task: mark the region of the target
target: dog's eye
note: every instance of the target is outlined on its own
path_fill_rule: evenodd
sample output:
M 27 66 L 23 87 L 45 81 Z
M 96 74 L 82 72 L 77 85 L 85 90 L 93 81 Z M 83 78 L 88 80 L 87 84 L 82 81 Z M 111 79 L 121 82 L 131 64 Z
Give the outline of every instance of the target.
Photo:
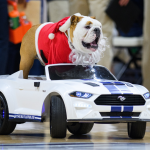
M 92 28 L 89 26 L 84 27 L 87 29 L 88 29 Z

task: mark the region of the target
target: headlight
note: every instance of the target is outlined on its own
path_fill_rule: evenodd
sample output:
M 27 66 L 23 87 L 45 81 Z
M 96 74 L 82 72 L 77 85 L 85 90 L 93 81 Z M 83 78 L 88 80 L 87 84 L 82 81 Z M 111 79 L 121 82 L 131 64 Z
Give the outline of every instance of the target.
M 72 97 L 85 98 L 86 99 L 90 98 L 93 94 L 87 93 L 77 91 L 75 92 L 68 94 Z
M 150 97 L 150 93 L 148 93 L 150 92 L 146 93 L 143 95 L 145 99 L 149 99 Z

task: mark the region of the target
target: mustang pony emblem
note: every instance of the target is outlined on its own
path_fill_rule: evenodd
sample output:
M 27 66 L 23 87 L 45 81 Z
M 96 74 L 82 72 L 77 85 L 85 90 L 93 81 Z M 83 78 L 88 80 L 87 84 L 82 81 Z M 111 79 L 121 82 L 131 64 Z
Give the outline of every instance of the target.
M 126 98 L 122 96 L 118 96 L 118 98 L 116 98 L 121 100 L 119 101 L 124 101 Z

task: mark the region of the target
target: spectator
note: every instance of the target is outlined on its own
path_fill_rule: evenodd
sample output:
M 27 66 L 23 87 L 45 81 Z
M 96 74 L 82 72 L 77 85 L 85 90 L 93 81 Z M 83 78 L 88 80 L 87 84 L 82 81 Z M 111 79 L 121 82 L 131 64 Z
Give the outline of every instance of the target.
M 113 56 L 112 49 L 112 32 L 114 25 L 113 26 L 113 21 L 105 14 L 105 10 L 110 1 L 111 0 L 69 0 L 69 4 L 70 14 L 71 15 L 78 12 L 82 14 L 88 16 L 89 14 L 96 17 L 96 19 L 100 21 L 102 24 L 102 28 L 104 36 L 108 38 L 109 46 L 109 48 L 104 52 L 104 56 L 100 61 L 98 64 L 107 67 L 109 69 L 111 69 L 111 65 Z
M 19 12 L 20 11 L 24 11 L 26 15 L 28 20 L 32 22 L 32 25 L 36 25 L 41 23 L 40 17 L 43 17 L 41 16 L 40 15 L 42 0 L 41 1 L 39 0 L 35 1 L 29 0 L 27 0 L 28 2 L 26 7 L 24 7 L 24 4 L 22 4 L 18 5 Z M 39 61 L 40 60 L 35 59 L 34 62 L 34 64 L 32 68 L 31 69 L 29 74 L 32 75 L 43 75 L 45 72 L 44 66 L 41 65 Z
M 144 40 L 143 41 L 143 51 L 142 62 L 142 66 L 143 82 L 144 80 L 143 84 L 150 92 L 150 65 L 149 67 L 150 63 L 150 41 L 149 43 L 150 35 L 150 15 L 149 17 L 150 13 L 150 0 L 144 0 L 144 20 L 143 35 Z
M 135 19 L 135 21 L 128 32 L 127 33 L 123 32 L 120 28 L 118 28 L 119 32 L 120 35 L 126 37 L 138 37 L 143 35 L 143 28 L 142 30 L 143 24 L 143 0 L 131 0 L 136 6 L 138 6 L 139 9 L 141 13 L 139 15 L 137 19 L 136 21 Z M 121 0 L 119 2 L 120 6 L 124 7 L 128 4 L 130 0 Z
M 8 66 L 9 56 L 9 33 L 8 29 L 9 25 L 8 18 L 7 0 L 1 0 L 0 3 L 0 22 L 1 20 L 0 29 L 0 75 L 3 75 L 8 73 L 7 64 Z M 11 0 L 13 1 L 21 3 L 25 3 L 25 0 Z
M 47 0 L 48 8 L 48 20 L 52 22 L 57 22 L 63 18 L 68 16 L 69 14 L 68 0 Z
M 143 0 L 119 0 L 119 5 L 122 7 L 128 6 L 126 5 L 130 2 L 128 1 L 132 1 L 137 7 L 138 5 L 139 11 L 140 9 L 140 14 L 139 14 L 137 19 L 135 20 L 133 24 L 130 28 L 128 32 L 126 32 L 122 31 L 119 27 L 117 27 L 119 34 L 119 36 L 128 37 L 139 37 L 143 35 L 143 9 L 144 9 L 143 6 Z M 115 48 L 116 54 L 116 56 L 122 60 L 122 61 L 126 63 L 129 62 L 130 58 L 130 54 L 129 56 L 127 49 L 122 50 L 118 49 L 116 50 Z M 137 49 L 133 48 L 134 52 L 135 52 L 135 50 Z M 126 22 L 122 22 L 125 24 L 126 24 Z
M 8 16 L 7 5 L 7 1 L 5 0 L 1 0 L 0 3 L 0 22 L 1 20 L 0 27 L 0 75 L 2 75 L 6 74 L 6 69 L 8 58 L 8 50 L 9 40 L 8 25 Z
M 26 15 L 28 20 L 32 22 L 32 25 L 40 24 L 40 6 L 41 2 L 39 1 L 22 0 L 18 0 L 18 10 L 21 11 L 19 12 L 24 11 Z M 11 74 L 19 70 L 20 58 L 20 47 L 21 43 L 17 44 L 12 44 L 14 43 L 9 42 L 9 49 L 8 56 L 7 69 L 5 74 Z M 39 75 L 44 74 L 44 68 L 37 59 L 36 61 L 35 59 L 32 69 L 30 71 L 30 75 Z M 10 10 L 12 9 L 10 8 L 9 8 Z M 34 6 L 34 10 L 33 8 Z M 17 3 L 17 0 L 16 1 Z

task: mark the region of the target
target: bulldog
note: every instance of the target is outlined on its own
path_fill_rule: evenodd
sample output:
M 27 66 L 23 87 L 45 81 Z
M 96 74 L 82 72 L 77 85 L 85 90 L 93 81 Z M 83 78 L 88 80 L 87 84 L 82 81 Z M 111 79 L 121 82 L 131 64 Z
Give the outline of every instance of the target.
M 26 80 L 30 70 L 34 63 L 34 59 L 38 58 L 42 65 L 54 64 L 61 63 L 72 63 L 76 65 L 93 65 L 98 62 L 99 62 L 103 51 L 105 50 L 106 44 L 106 38 L 103 36 L 101 23 L 93 17 L 84 16 L 78 13 L 70 17 L 65 18 L 56 23 L 52 23 L 50 22 L 39 25 L 35 25 L 30 29 L 28 31 L 23 38 L 20 51 L 21 58 L 20 65 L 20 70 L 23 70 L 23 76 Z

